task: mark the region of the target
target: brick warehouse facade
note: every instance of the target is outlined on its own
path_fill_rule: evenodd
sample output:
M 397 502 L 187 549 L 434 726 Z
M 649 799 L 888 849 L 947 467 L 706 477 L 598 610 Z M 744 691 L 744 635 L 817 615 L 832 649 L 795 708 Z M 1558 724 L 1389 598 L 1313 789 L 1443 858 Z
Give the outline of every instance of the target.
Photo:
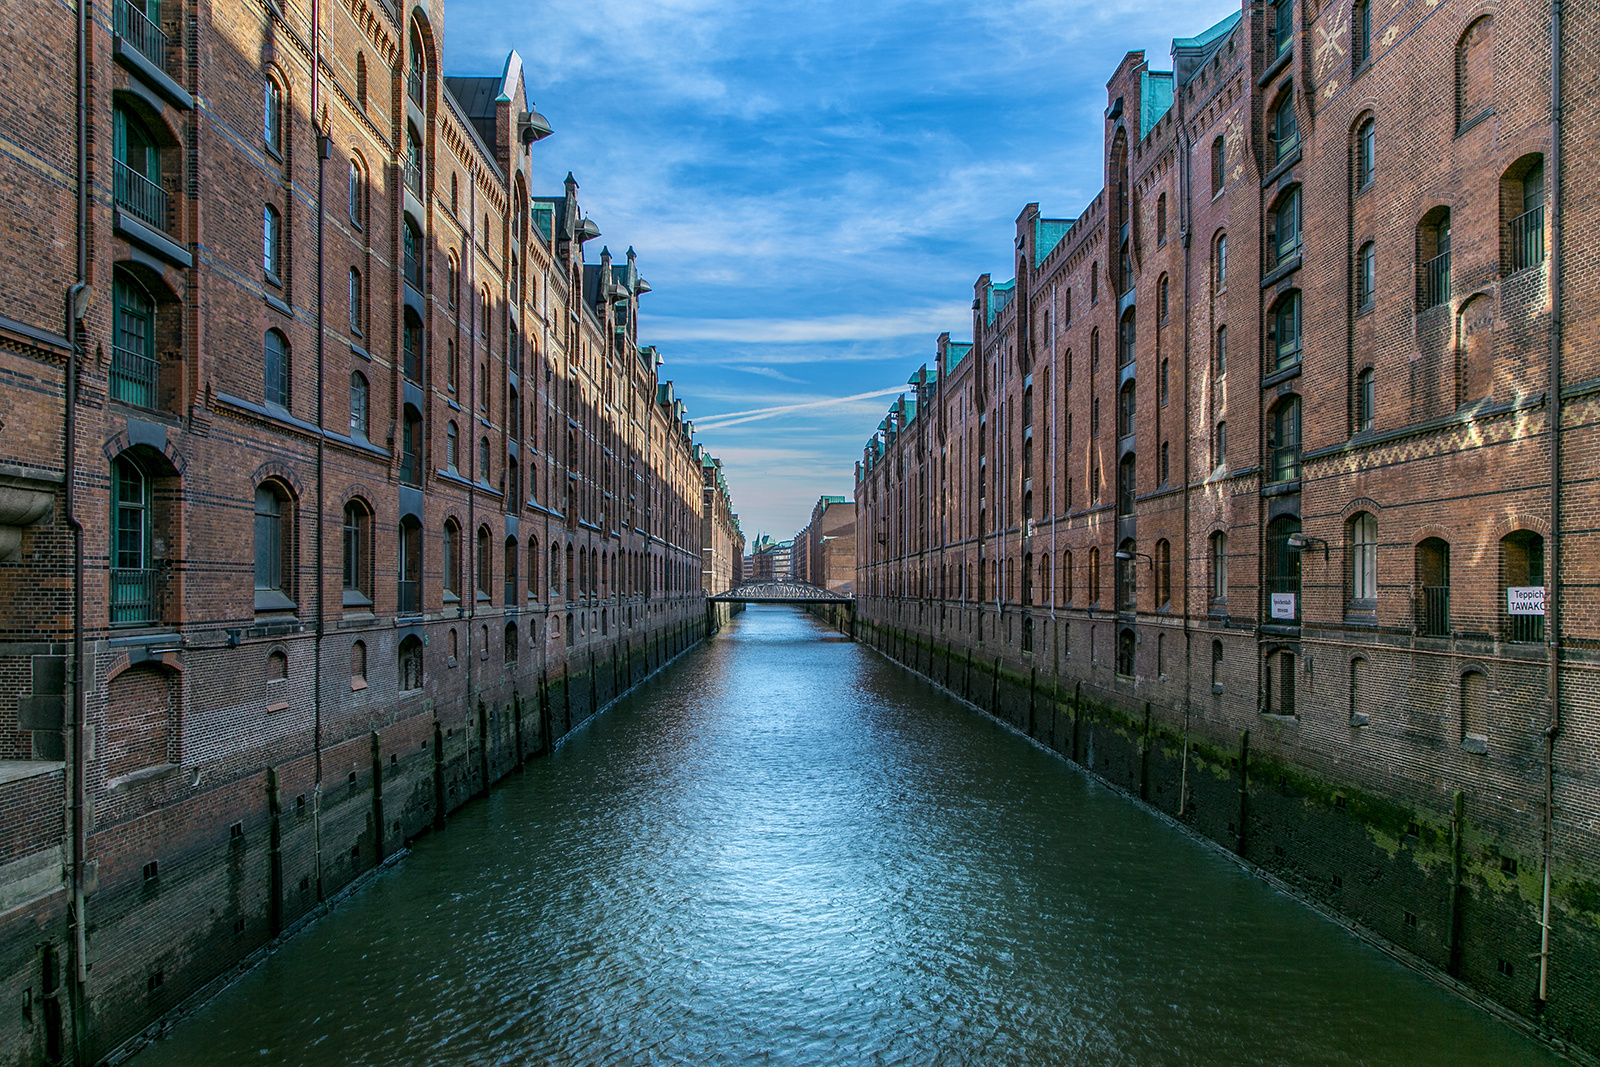
M 532 145 L 550 130 L 528 101 L 518 56 L 491 78 L 441 77 L 439 0 L 399 10 L 385 1 L 119 0 L 32 8 L 8 41 L 3 170 L 12 194 L 0 218 L 13 248 L 0 327 L 0 1001 L 0 1064 L 93 1062 L 309 914 L 335 893 L 706 633 L 701 582 L 702 462 L 684 406 L 635 331 L 642 281 L 633 256 L 584 258 L 599 229 L 581 212 L 574 180 L 551 196 L 530 188 Z
M 1170 73 L 1131 52 L 1108 81 L 1104 188 L 1075 219 L 1047 219 L 1029 204 L 1017 219 L 1014 279 L 977 281 L 970 343 L 944 337 L 867 445 L 856 473 L 860 543 L 856 634 L 1238 854 L 1321 906 L 1563 1041 L 1600 1052 L 1600 483 L 1600 367 L 1596 273 L 1595 120 L 1587 107 L 1596 87 L 1595 4 L 1467 0 L 1421 5 L 1374 0 L 1254 3 L 1198 37 L 1174 40 Z M 1558 28 L 1560 81 L 1552 79 L 1552 26 Z

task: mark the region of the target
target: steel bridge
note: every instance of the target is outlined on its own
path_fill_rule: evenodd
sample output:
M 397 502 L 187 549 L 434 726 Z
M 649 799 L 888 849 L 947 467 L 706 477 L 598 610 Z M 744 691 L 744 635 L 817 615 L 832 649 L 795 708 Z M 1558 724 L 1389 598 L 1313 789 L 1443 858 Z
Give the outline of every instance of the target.
M 706 597 L 710 603 L 816 603 L 849 605 L 853 607 L 854 599 L 851 595 L 832 591 L 807 583 L 796 581 L 755 581 Z

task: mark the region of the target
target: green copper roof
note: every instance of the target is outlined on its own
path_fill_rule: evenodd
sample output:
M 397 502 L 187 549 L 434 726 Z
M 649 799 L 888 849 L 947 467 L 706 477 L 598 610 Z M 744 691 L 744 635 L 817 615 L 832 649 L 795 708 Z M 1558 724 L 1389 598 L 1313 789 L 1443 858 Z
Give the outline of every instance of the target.
M 992 326 L 998 313 L 1006 307 L 1015 298 L 1015 279 L 1003 283 L 991 284 L 989 291 L 986 324 Z
M 1173 98 L 1173 74 L 1169 72 L 1151 72 L 1147 70 L 1141 73 L 1140 136 L 1142 140 L 1172 106 Z
M 1039 266 L 1050 254 L 1070 229 L 1076 220 L 1066 219 L 1052 219 L 1039 218 L 1035 219 L 1034 266 Z

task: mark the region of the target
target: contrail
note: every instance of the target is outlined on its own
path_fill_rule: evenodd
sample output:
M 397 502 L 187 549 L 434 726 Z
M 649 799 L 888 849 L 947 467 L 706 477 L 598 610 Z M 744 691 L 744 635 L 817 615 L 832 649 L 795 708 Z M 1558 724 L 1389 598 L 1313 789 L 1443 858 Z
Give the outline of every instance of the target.
M 875 398 L 904 392 L 908 387 L 901 385 L 864 393 L 809 402 L 727 413 L 706 417 L 704 422 L 696 421 L 695 427 L 697 431 L 723 428 L 798 410 L 825 407 L 859 400 Z

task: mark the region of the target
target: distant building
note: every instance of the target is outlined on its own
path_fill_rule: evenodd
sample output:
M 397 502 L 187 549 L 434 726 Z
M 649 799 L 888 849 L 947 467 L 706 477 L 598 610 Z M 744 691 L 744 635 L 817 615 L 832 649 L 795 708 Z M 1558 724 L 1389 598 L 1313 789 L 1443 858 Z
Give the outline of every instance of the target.
M 826 495 L 819 498 L 813 510 L 810 524 L 795 537 L 795 571 L 797 578 L 835 592 L 853 593 L 856 567 L 855 502 L 850 497 Z
M 768 534 L 760 534 L 752 545 L 751 553 L 746 558 L 747 581 L 790 581 L 793 576 L 792 556 L 794 541 L 776 542 Z
M 702 468 L 702 587 L 707 594 L 719 593 L 741 583 L 744 566 L 744 537 L 739 527 L 738 518 L 734 512 L 720 461 L 699 449 Z

